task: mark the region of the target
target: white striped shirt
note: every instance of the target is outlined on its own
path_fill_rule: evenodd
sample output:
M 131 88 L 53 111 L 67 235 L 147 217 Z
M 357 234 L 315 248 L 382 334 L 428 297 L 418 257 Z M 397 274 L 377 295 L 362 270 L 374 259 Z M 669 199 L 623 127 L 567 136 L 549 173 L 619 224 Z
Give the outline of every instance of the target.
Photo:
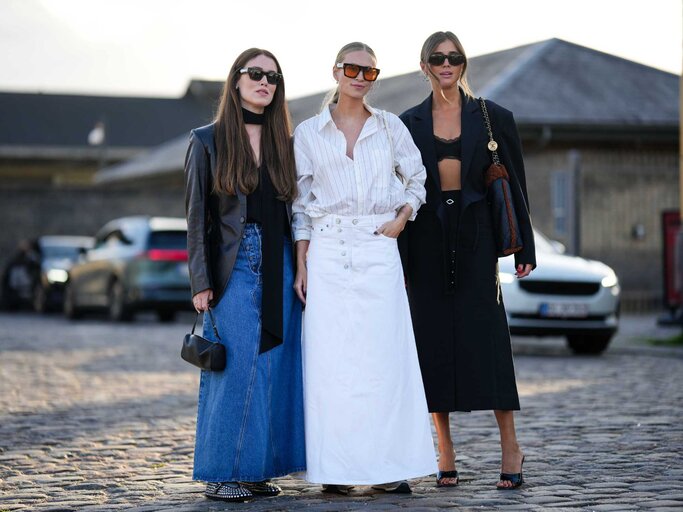
M 366 121 L 356 142 L 351 160 L 346 154 L 346 140 L 344 134 L 335 126 L 329 108 L 324 108 L 321 113 L 301 123 L 296 129 L 294 135 L 294 148 L 297 172 L 298 196 L 293 205 L 293 228 L 295 240 L 309 240 L 312 227 L 311 218 L 331 214 L 354 216 L 375 215 L 398 211 L 404 204 L 409 204 L 413 211 L 410 221 L 414 219 L 420 206 L 425 203 L 426 193 L 424 186 L 426 173 L 420 153 L 406 127 L 396 115 L 366 106 L 371 115 Z M 392 150 L 388 130 L 392 135 L 394 160 L 392 164 Z M 395 164 L 400 166 L 396 169 L 404 181 L 394 171 Z M 383 114 L 386 121 L 387 131 L 382 118 Z

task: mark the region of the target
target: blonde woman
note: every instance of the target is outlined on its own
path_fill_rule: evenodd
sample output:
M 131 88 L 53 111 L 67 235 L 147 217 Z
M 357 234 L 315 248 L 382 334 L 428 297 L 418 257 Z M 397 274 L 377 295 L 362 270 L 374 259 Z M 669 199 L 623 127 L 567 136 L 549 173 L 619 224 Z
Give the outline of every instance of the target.
M 324 491 L 347 494 L 351 485 L 370 485 L 387 492 L 411 493 L 407 480 L 435 472 L 434 450 L 396 239 L 424 201 L 425 170 L 419 153 L 404 125 L 395 115 L 372 108 L 364 101 L 379 73 L 374 52 L 366 44 L 355 42 L 342 47 L 333 64 L 332 73 L 338 85 L 333 97 L 318 115 L 303 122 L 295 131 L 294 139 L 299 195 L 292 206 L 297 259 L 295 290 L 306 306 L 303 328 L 304 400 L 308 481 L 324 484 Z

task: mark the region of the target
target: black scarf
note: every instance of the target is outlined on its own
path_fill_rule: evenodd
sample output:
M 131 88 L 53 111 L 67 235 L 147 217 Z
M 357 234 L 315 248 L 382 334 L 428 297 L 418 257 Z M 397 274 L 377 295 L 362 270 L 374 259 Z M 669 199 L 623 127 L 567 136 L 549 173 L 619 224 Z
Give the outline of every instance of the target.
M 261 197 L 261 205 L 260 218 L 262 230 L 262 244 L 261 248 L 262 258 L 261 267 L 263 280 L 262 295 L 262 323 L 259 353 L 263 353 L 283 343 L 283 291 L 284 237 L 289 231 L 284 229 L 287 223 L 285 204 L 277 198 L 277 192 L 273 186 L 266 164 L 262 161 L 259 171 L 259 185 Z M 252 124 L 263 125 L 265 114 L 257 114 L 242 108 L 242 112 L 245 124 Z
M 259 353 L 265 352 L 283 343 L 283 289 L 284 237 L 287 233 L 284 228 L 286 223 L 286 210 L 285 203 L 277 199 L 277 193 L 271 181 L 267 168 L 263 164 L 261 168 L 262 200 L 262 274 L 263 278 L 262 301 L 262 327 Z

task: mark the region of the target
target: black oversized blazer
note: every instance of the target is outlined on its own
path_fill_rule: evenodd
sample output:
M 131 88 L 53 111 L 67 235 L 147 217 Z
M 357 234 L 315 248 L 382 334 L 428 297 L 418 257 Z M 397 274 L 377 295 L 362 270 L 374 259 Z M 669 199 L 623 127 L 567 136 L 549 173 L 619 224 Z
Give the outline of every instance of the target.
M 236 195 L 213 192 L 217 163 L 217 155 L 214 135 L 215 131 L 215 123 L 191 130 L 190 141 L 185 160 L 185 203 L 188 226 L 188 258 L 192 295 L 210 288 L 214 291 L 213 304 L 218 302 L 224 291 L 233 269 L 245 226 L 247 214 L 247 196 L 238 190 Z M 287 203 L 288 220 L 291 224 L 291 203 Z
M 487 99 L 487 106 L 492 126 L 493 135 L 499 146 L 498 153 L 510 176 L 510 185 L 524 246 L 522 251 L 515 254 L 515 264 L 536 264 L 534 237 L 529 212 L 525 173 L 520 140 L 512 113 Z M 461 145 L 462 149 L 461 182 L 461 213 L 474 203 L 486 199 L 487 192 L 482 175 L 491 163 L 491 153 L 487 150 L 488 137 L 479 102 L 475 99 L 467 97 L 461 90 L 462 107 L 461 116 Z M 432 94 L 420 104 L 404 112 L 400 117 L 412 135 L 415 143 L 422 155 L 423 164 L 427 170 L 427 179 L 425 185 L 427 193 L 426 202 L 419 211 L 438 211 L 441 203 L 441 188 L 434 140 L 432 110 Z M 406 265 L 405 255 L 407 251 L 401 250 Z M 405 245 L 399 242 L 400 248 Z

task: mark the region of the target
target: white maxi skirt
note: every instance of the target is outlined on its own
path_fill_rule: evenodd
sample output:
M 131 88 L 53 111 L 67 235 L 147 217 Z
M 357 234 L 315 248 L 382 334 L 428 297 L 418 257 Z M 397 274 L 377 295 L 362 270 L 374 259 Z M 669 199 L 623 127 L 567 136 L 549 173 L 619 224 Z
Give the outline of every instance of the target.
M 436 472 L 436 460 L 427 405 L 418 359 L 397 241 L 386 236 L 373 234 L 377 227 L 395 217 L 394 213 L 380 215 L 353 217 L 330 215 L 313 219 L 313 231 L 307 257 L 308 277 L 306 305 L 303 322 L 303 370 L 307 480 L 312 483 L 370 485 L 425 476 Z

